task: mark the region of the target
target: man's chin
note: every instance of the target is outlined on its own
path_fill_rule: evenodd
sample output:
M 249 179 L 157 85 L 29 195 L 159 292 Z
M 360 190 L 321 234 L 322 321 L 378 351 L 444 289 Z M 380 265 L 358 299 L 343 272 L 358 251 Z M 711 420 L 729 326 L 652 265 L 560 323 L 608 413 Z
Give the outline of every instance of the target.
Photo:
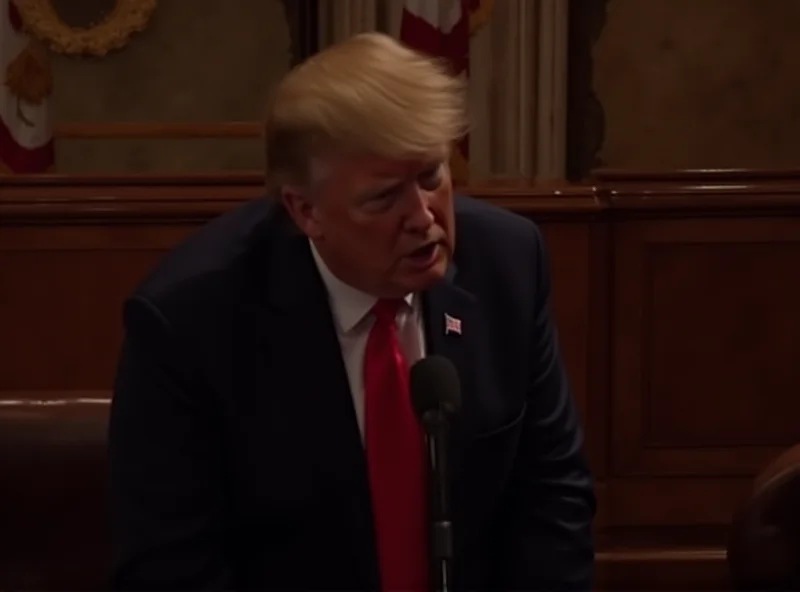
M 424 268 L 413 268 L 404 270 L 403 279 L 403 283 L 408 292 L 421 292 L 429 289 L 442 280 L 446 274 L 448 263 L 448 258 L 443 255 L 430 265 Z

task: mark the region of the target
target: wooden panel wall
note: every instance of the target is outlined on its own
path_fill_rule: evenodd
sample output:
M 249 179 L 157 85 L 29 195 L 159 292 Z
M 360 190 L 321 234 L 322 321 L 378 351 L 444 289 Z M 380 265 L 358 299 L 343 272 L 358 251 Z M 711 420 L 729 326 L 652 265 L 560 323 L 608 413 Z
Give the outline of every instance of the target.
M 598 479 L 599 586 L 605 589 L 724 589 L 727 585 L 724 561 L 727 524 L 750 486 L 752 476 L 780 451 L 800 440 L 800 369 L 794 365 L 800 350 L 800 175 L 738 171 L 684 173 L 667 175 L 610 172 L 599 173 L 595 185 L 534 187 L 514 185 L 471 188 L 470 193 L 537 220 L 543 230 L 553 262 L 555 312 L 570 376 L 586 424 L 589 454 Z M 44 519 L 25 499 L 58 499 L 59 482 L 70 491 L 83 484 L 62 479 L 45 452 L 26 453 L 32 442 L 19 434 L 47 434 L 64 463 L 92 462 L 103 472 L 98 456 L 68 456 L 66 452 L 87 439 L 102 447 L 104 414 L 121 337 L 120 304 L 123 297 L 165 251 L 208 219 L 261 192 L 259 177 L 243 175 L 220 178 L 84 178 L 0 179 L 0 322 L 4 353 L 0 360 L 0 449 L 0 471 L 14 483 L 0 495 L 0 520 L 11 520 L 18 528 L 56 538 L 59 527 L 75 531 L 70 547 L 75 557 L 102 557 L 102 519 L 87 531 Z M 11 582 L 67 588 L 78 581 L 71 555 L 49 550 L 62 564 L 46 575 L 32 576 L 27 557 L 42 541 L 33 536 L 26 547 L 8 538 L 0 546 L 0 588 Z

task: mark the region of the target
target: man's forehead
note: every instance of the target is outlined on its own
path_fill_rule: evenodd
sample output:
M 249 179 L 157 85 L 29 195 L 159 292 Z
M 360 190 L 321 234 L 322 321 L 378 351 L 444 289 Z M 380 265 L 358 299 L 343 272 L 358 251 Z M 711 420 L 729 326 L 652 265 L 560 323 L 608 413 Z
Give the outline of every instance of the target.
M 440 153 L 429 153 L 398 158 L 393 158 L 378 156 L 367 156 L 352 163 L 355 167 L 368 176 L 379 179 L 395 178 L 418 174 L 421 171 L 436 165 L 444 160 L 446 154 Z
M 447 157 L 447 151 L 433 152 L 401 158 L 393 158 L 376 155 L 350 154 L 343 154 L 321 160 L 312 166 L 316 174 L 312 175 L 321 183 L 331 183 L 339 187 L 346 187 L 359 191 L 372 187 L 382 187 L 414 177 L 426 170 L 443 163 Z

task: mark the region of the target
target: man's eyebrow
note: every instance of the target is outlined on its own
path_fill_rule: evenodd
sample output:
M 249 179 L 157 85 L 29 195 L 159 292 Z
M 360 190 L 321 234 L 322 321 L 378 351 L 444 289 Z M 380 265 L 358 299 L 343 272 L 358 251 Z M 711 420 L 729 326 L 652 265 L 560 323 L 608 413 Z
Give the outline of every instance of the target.
M 404 184 L 404 180 L 398 180 L 382 187 L 374 187 L 365 190 L 359 194 L 359 200 L 366 200 L 392 192 L 402 187 Z

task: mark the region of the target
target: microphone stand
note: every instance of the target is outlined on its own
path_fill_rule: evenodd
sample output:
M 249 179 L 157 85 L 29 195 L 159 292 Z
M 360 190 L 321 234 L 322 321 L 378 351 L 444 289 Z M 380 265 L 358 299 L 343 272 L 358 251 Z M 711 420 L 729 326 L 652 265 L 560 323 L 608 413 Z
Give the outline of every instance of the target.
M 429 544 L 431 584 L 433 592 L 448 592 L 451 588 L 453 549 L 453 537 L 450 517 L 447 454 L 448 423 L 446 414 L 438 408 L 425 413 L 422 418 L 422 423 L 425 430 L 428 456 L 429 480 L 428 478 L 430 535 Z

